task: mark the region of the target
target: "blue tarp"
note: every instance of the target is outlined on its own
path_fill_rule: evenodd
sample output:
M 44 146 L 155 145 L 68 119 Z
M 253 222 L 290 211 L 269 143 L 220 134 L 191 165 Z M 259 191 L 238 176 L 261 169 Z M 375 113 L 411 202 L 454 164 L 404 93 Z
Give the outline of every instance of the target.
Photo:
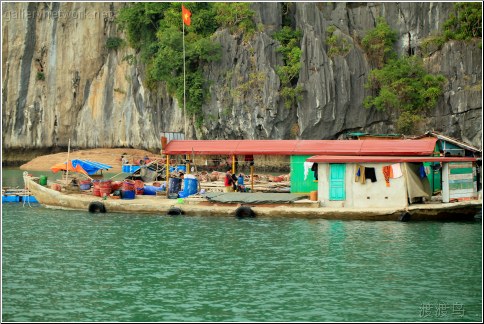
M 73 166 L 75 167 L 79 164 L 89 175 L 93 175 L 94 174 L 101 169 L 103 170 L 107 170 L 113 167 L 102 163 L 86 160 L 75 159 L 71 161 Z

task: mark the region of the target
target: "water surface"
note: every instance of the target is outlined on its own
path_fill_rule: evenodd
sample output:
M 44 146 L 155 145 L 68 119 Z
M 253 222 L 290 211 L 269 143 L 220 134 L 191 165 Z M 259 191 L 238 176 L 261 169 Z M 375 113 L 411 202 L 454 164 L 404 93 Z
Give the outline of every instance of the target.
M 61 211 L 10 203 L 2 206 L 2 321 L 294 321 L 480 321 L 482 316 L 482 289 L 481 224 L 450 222 L 390 222 L 315 220 L 278 218 L 241 220 L 219 217 L 172 217 L 160 215 L 100 214 L 75 211 Z

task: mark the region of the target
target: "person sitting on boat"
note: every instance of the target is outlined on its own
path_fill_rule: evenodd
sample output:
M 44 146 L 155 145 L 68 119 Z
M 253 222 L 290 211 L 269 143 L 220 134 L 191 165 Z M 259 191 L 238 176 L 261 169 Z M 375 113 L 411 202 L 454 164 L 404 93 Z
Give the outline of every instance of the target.
M 145 155 L 144 159 L 144 163 L 146 164 L 149 164 L 151 161 L 147 155 Z
M 232 185 L 233 181 L 232 176 L 230 170 L 226 172 L 224 183 L 225 188 L 225 192 L 231 192 L 233 191 L 233 187 Z
M 122 165 L 125 165 L 129 164 L 129 158 L 128 160 L 127 156 L 125 152 L 122 156 Z
M 241 174 L 239 174 L 237 181 L 237 191 L 241 192 L 245 192 L 244 179 L 243 175 Z

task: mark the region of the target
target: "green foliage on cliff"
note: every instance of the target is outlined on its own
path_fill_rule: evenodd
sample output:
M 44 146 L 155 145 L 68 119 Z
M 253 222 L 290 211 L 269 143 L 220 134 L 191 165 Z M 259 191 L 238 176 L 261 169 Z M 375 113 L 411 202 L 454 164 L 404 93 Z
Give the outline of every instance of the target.
M 109 49 L 113 49 L 115 50 L 119 48 L 123 45 L 123 41 L 121 38 L 117 37 L 109 37 L 106 42 L 106 47 Z
M 168 91 L 175 96 L 182 107 L 184 102 L 184 76 L 183 35 L 181 30 L 185 27 L 186 97 L 186 109 L 188 114 L 197 116 L 198 121 L 203 122 L 203 116 L 201 108 L 206 98 L 207 93 L 204 89 L 207 83 L 202 76 L 203 67 L 209 62 L 216 61 L 220 56 L 219 46 L 211 41 L 210 37 L 219 26 L 215 20 L 215 12 L 209 3 L 189 3 L 185 5 L 192 13 L 191 26 L 182 26 L 181 3 L 171 3 L 157 2 L 155 3 L 136 3 L 125 6 L 118 15 L 117 21 L 124 30 L 130 45 L 140 52 L 141 59 L 146 66 L 146 77 L 144 81 L 148 88 L 154 90 L 159 82 L 164 82 L 167 86 Z
M 444 36 L 446 40 L 452 39 L 461 40 L 468 40 L 477 37 L 482 37 L 482 2 L 462 2 L 460 3 L 455 3 L 454 8 L 455 12 L 451 14 L 449 18 L 444 25 Z
M 393 43 L 396 39 L 396 35 L 384 21 L 380 19 L 375 29 L 371 30 L 363 40 L 368 49 L 376 49 L 371 53 L 382 55 L 374 57 L 380 68 L 371 71 L 366 86 L 374 93 L 364 99 L 364 107 L 369 108 L 375 108 L 379 110 L 390 110 L 398 113 L 397 126 L 398 130 L 406 134 L 411 133 L 418 122 L 421 121 L 427 110 L 436 106 L 438 98 L 443 94 L 443 87 L 446 82 L 445 76 L 428 74 L 425 69 L 421 58 L 415 56 L 398 58 L 392 48 Z
M 188 114 L 196 116 L 197 126 L 201 126 L 203 119 L 202 106 L 208 96 L 208 82 L 203 76 L 203 69 L 211 62 L 218 61 L 221 56 L 220 45 L 213 42 L 210 38 L 218 28 L 228 28 L 233 34 L 242 34 L 247 38 L 255 32 L 255 25 L 252 20 L 253 12 L 249 9 L 250 3 L 223 3 L 191 2 L 183 5 L 192 13 L 190 26 L 184 26 L 182 22 L 180 3 L 156 2 L 127 4 L 120 12 L 117 19 L 118 24 L 124 29 L 129 45 L 139 51 L 142 62 L 146 65 L 146 76 L 144 82 L 149 89 L 155 90 L 159 82 L 166 84 L 169 93 L 175 96 L 182 107 L 184 102 L 184 94 L 186 95 L 186 109 Z M 186 92 L 184 93 L 183 27 L 185 31 L 184 39 L 185 47 L 185 74 Z
M 243 34 L 244 40 L 248 40 L 251 36 L 252 37 L 256 30 L 256 27 L 252 19 L 254 12 L 250 8 L 250 3 L 239 2 L 229 3 L 218 2 L 213 4 L 216 13 L 215 20 L 222 27 L 230 28 L 228 29 L 234 34 Z
M 37 71 L 36 79 L 41 81 L 45 80 L 45 75 L 44 73 L 39 71 L 38 73 Z
M 397 38 L 397 33 L 391 29 L 383 17 L 379 17 L 375 28 L 371 30 L 366 34 L 362 40 L 362 44 L 368 56 L 371 61 L 377 68 L 381 68 L 387 60 L 395 56 L 393 49 L 393 45 Z
M 428 56 L 437 50 L 440 50 L 445 43 L 450 40 L 458 40 L 467 41 L 476 38 L 482 38 L 482 8 L 481 3 L 471 2 L 465 3 L 454 3 L 454 12 L 451 13 L 449 19 L 446 20 L 444 24 L 444 30 L 442 34 L 427 37 L 421 41 L 420 47 L 424 55 Z M 478 45 L 482 48 L 482 42 Z
M 381 69 L 371 70 L 367 86 L 378 94 L 374 96 L 369 96 L 365 98 L 364 105 L 368 108 L 373 107 L 379 110 L 392 110 L 400 113 L 397 123 L 397 127 L 404 133 L 410 133 L 415 123 L 419 121 L 427 110 L 435 106 L 439 97 L 443 92 L 443 87 L 446 81 L 445 77 L 441 75 L 432 75 L 427 73 L 420 58 L 414 56 L 391 60 Z
M 301 87 L 297 85 L 298 78 L 301 67 L 301 52 L 300 43 L 302 36 L 302 32 L 299 30 L 295 30 L 285 25 L 282 29 L 274 34 L 274 38 L 280 42 L 280 47 L 276 50 L 283 55 L 284 65 L 276 67 L 276 71 L 281 81 L 281 95 L 284 100 L 285 107 L 290 108 L 294 106 L 301 97 L 302 89 Z
M 346 56 L 352 48 L 348 43 L 347 39 L 337 35 L 335 32 L 337 28 L 334 26 L 329 26 L 327 30 L 328 35 L 326 41 L 327 46 L 328 44 L 328 57 L 333 58 L 336 56 Z

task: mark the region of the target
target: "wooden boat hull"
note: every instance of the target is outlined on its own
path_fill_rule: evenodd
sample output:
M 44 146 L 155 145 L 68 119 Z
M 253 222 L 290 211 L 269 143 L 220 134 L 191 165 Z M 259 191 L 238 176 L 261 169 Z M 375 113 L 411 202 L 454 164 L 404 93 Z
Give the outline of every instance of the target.
M 368 209 L 319 207 L 317 202 L 306 201 L 287 204 L 260 204 L 248 205 L 257 217 L 275 217 L 352 220 L 391 220 L 395 221 L 408 220 L 474 220 L 474 216 L 482 209 L 482 200 L 443 204 L 427 204 L 413 205 L 405 209 L 379 208 Z M 40 185 L 27 176 L 25 182 L 29 189 L 40 203 L 45 206 L 51 208 L 89 211 L 89 206 L 94 202 L 100 202 L 104 207 L 106 212 L 125 213 L 143 213 L 167 215 L 175 207 L 188 216 L 225 216 L 234 217 L 241 204 L 219 203 L 213 203 L 201 198 L 197 199 L 184 199 L 181 204 L 176 200 L 158 196 L 138 196 L 134 199 L 106 199 L 96 196 L 78 193 L 74 194 L 67 194 Z

